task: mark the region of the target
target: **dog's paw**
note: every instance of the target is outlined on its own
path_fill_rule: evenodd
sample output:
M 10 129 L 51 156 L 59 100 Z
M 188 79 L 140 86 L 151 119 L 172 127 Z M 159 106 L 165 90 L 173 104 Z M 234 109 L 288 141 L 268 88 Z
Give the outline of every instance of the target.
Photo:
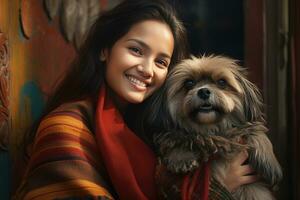
M 192 171 L 197 168 L 199 167 L 199 161 L 197 160 L 198 156 L 193 152 L 189 151 L 177 150 L 173 150 L 175 151 L 170 152 L 167 156 L 163 158 L 163 163 L 166 165 L 167 169 L 174 173 L 186 173 Z
M 278 163 L 277 165 L 272 166 L 272 169 L 269 171 L 271 171 L 270 176 L 270 180 L 271 184 L 275 190 L 276 188 L 281 180 L 282 180 L 283 175 L 281 167 Z

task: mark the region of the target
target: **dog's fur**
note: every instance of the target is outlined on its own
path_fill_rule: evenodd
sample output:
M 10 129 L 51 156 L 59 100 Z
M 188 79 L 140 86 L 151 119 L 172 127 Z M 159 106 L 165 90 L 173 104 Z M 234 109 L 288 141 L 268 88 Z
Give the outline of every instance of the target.
M 186 173 L 194 170 L 202 163 L 213 157 L 212 170 L 212 176 L 222 183 L 229 163 L 241 150 L 246 149 L 249 153 L 249 163 L 258 174 L 262 176 L 262 181 L 242 186 L 233 194 L 235 198 L 241 200 L 265 200 L 274 199 L 270 188 L 278 183 L 282 176 L 281 168 L 273 152 L 272 145 L 266 135 L 267 129 L 264 125 L 264 120 L 262 110 L 262 98 L 257 87 L 246 78 L 246 70 L 238 65 L 236 61 L 222 56 L 203 56 L 201 57 L 192 57 L 183 61 L 172 69 L 160 94 L 152 98 L 148 113 L 148 122 L 160 130 L 155 130 L 154 144 L 159 156 L 168 169 L 175 173 Z

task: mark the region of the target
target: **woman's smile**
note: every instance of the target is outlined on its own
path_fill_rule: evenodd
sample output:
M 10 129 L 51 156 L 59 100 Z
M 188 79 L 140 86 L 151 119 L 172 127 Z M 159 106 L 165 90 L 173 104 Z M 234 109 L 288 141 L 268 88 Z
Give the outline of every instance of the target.
M 143 81 L 138 78 L 134 77 L 133 75 L 125 74 L 125 76 L 134 87 L 135 88 L 139 90 L 142 90 L 143 91 L 147 89 L 147 86 L 150 84 L 147 84 L 147 83 Z

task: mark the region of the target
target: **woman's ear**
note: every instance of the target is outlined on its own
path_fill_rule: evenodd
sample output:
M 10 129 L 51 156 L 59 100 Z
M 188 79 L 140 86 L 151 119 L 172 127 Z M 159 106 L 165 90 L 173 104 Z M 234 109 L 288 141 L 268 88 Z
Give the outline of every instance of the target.
M 100 53 L 100 61 L 103 61 L 101 62 L 106 61 L 108 54 L 108 49 L 104 48 L 106 49 L 102 49 Z

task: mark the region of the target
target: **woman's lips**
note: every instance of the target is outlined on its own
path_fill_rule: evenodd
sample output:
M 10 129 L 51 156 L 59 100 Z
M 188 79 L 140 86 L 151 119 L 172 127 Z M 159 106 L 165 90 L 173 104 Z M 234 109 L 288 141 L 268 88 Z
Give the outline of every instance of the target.
M 126 78 L 128 79 L 130 83 L 136 87 L 138 88 L 136 89 L 145 90 L 149 84 L 143 81 L 142 81 L 134 76 L 127 74 L 125 74 Z

